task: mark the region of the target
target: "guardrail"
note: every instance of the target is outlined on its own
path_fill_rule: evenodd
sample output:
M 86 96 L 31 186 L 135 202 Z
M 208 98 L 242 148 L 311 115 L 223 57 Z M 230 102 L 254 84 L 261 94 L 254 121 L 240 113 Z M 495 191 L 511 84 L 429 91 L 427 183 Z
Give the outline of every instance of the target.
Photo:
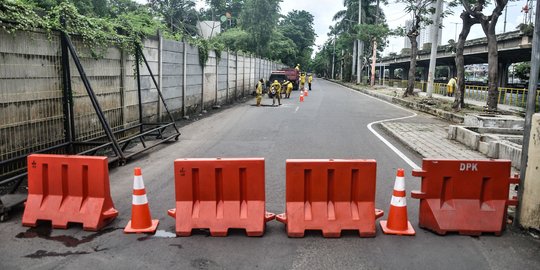
M 499 87 L 498 104 L 502 104 L 510 106 L 525 108 L 526 106 L 528 89 L 522 88 Z M 487 102 L 488 92 L 488 86 L 465 85 L 465 99 L 468 99 Z M 447 95 L 447 83 L 434 83 L 433 94 Z M 388 80 L 384 83 L 389 86 L 395 87 L 406 88 L 407 86 L 407 80 Z M 422 90 L 424 93 L 427 89 L 427 82 L 416 82 L 415 83 L 415 88 Z M 537 91 L 536 101 L 537 107 L 536 111 L 540 110 L 540 91 Z

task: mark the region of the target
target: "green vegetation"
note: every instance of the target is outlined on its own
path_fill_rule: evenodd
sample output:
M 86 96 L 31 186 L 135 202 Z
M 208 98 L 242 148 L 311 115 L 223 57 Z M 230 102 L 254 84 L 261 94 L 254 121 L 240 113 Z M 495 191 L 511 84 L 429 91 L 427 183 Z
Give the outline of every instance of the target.
M 320 48 L 312 62 L 311 67 L 315 72 L 321 76 L 332 77 L 332 66 L 334 66 L 334 75 L 339 74 L 343 74 L 343 80 L 348 81 L 355 81 L 355 67 L 354 63 L 355 41 L 359 40 L 363 41 L 364 45 L 362 53 L 362 58 L 359 64 L 362 68 L 368 65 L 373 53 L 373 41 L 375 40 L 377 45 L 376 52 L 378 56 L 384 49 L 386 45 L 386 39 L 390 32 L 386 23 L 385 15 L 381 8 L 377 9 L 377 0 L 344 0 L 344 9 L 338 12 L 334 16 L 335 25 L 330 27 L 328 35 L 328 40 Z M 358 25 L 358 14 L 359 2 L 362 6 L 362 24 Z M 379 1 L 383 4 L 387 4 L 387 1 Z
M 208 51 L 215 50 L 219 61 L 222 50 L 242 51 L 273 60 L 279 60 L 292 66 L 297 63 L 308 64 L 315 37 L 313 26 L 313 16 L 306 11 L 292 11 L 278 23 L 281 17 L 279 13 L 281 0 L 206 0 L 207 7 L 197 11 L 194 2 L 189 0 L 149 0 L 147 5 L 139 4 L 133 0 L 5 0 L 0 2 L 0 26 L 12 33 L 18 30 L 26 31 L 39 28 L 51 33 L 55 30 L 63 31 L 71 35 L 80 36 L 85 44 L 99 57 L 102 50 L 113 44 L 133 54 L 137 46 L 141 46 L 144 38 L 160 34 L 166 38 L 186 41 L 198 47 L 200 54 L 200 64 L 204 66 L 208 58 Z M 222 32 L 217 36 L 207 40 L 197 34 L 197 22 L 204 20 L 221 21 Z M 66 23 L 61 23 L 62 18 Z

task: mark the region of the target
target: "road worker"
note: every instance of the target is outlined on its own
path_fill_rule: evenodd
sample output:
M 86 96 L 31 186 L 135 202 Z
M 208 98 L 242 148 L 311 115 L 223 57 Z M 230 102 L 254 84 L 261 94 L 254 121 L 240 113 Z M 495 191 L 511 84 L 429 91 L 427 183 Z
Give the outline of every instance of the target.
M 300 72 L 300 64 L 297 64 L 295 68 L 296 71 L 299 72 Z
M 313 78 L 312 74 L 309 74 L 308 81 L 309 92 L 310 90 L 311 92 L 311 89 Z
M 301 73 L 300 78 L 300 91 L 303 91 L 304 89 L 305 84 L 306 80 L 306 75 L 305 73 Z
M 450 79 L 447 85 L 447 95 L 452 97 L 457 87 L 457 77 L 454 77 Z
M 290 98 L 290 95 L 292 91 L 293 87 L 293 83 L 287 80 L 283 83 L 283 87 L 287 87 L 284 89 L 286 89 L 285 98 Z
M 260 106 L 261 104 L 262 97 L 263 91 L 263 86 L 264 80 L 262 79 L 261 78 L 257 84 L 256 91 L 256 106 Z
M 270 87 L 271 90 L 270 90 L 273 95 L 273 104 L 271 105 L 275 106 L 275 101 L 277 96 L 278 101 L 278 105 L 281 105 L 281 101 L 280 103 L 281 97 L 281 84 L 277 81 L 279 80 L 274 80 Z

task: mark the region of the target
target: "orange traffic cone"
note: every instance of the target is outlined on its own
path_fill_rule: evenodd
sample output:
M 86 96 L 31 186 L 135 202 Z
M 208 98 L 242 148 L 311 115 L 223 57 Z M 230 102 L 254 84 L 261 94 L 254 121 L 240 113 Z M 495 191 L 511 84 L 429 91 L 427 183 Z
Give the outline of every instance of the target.
M 408 235 L 415 235 L 415 231 L 408 219 L 407 215 L 406 196 L 404 176 L 404 170 L 400 168 L 397 172 L 388 218 L 388 221 L 384 220 L 381 220 L 380 223 L 382 229 L 385 234 Z
M 304 95 L 307 96 L 308 96 L 308 92 L 305 88 L 304 90 Z
M 300 102 L 304 102 L 304 96 L 302 91 L 301 90 L 300 97 Z
M 124 230 L 125 233 L 153 233 L 156 231 L 159 221 L 158 219 L 152 221 L 149 207 L 144 184 L 142 175 L 141 170 L 138 166 L 134 170 L 134 181 L 133 185 L 132 206 L 132 218 L 128 223 Z

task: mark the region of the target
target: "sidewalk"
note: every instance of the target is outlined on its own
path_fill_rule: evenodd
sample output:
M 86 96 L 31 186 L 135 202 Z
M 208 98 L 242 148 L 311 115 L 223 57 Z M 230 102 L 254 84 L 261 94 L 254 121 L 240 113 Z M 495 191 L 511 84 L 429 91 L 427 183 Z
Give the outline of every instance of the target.
M 417 106 L 408 101 L 403 101 L 399 92 L 400 89 L 390 88 L 380 88 L 376 90 L 367 89 L 353 84 L 341 83 L 341 84 L 369 95 L 416 110 L 418 115 L 416 117 L 382 123 L 381 126 L 388 134 L 394 137 L 411 149 L 425 158 L 468 159 L 488 159 L 485 155 L 458 142 L 447 139 L 449 125 L 454 124 L 457 119 L 462 121 L 463 117 L 437 109 L 431 110 L 426 110 L 425 106 L 421 106 L 421 111 L 417 110 Z M 486 104 L 480 101 L 466 99 L 466 103 L 482 107 Z M 501 110 L 507 110 L 514 113 L 518 107 L 503 105 L 499 105 Z M 449 97 L 437 94 L 433 94 L 433 98 L 453 101 L 454 97 Z M 392 94 L 386 93 L 381 89 L 391 90 Z M 420 91 L 420 96 L 424 96 L 427 94 Z

